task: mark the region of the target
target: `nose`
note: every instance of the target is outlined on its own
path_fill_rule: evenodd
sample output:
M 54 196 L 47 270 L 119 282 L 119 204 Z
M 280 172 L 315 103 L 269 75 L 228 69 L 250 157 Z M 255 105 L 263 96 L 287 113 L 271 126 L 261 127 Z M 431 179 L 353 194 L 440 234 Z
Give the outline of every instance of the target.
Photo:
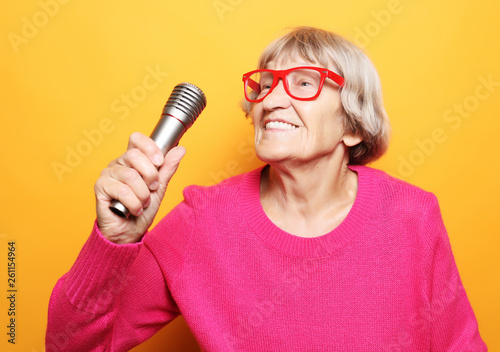
M 278 83 L 270 93 L 262 100 L 264 110 L 272 111 L 280 108 L 285 109 L 290 106 L 290 98 L 288 94 L 287 94 L 285 90 L 283 81 L 280 79 Z

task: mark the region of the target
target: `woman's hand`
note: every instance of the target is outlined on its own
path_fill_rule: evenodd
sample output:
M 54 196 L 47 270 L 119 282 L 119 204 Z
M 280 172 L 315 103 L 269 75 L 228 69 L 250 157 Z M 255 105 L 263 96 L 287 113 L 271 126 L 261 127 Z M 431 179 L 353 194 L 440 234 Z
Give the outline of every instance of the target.
M 166 190 L 168 183 L 172 177 L 185 153 L 185 149 L 181 147 L 172 148 L 165 157 L 152 139 L 140 133 L 135 133 L 130 136 L 127 151 L 118 158 L 114 160 L 102 172 L 100 178 L 95 182 L 96 209 L 98 226 L 103 236 L 115 243 L 120 244 L 138 242 L 149 228 L 158 210 Z M 126 219 L 115 214 L 108 208 L 113 199 L 120 201 L 130 212 L 130 216 Z

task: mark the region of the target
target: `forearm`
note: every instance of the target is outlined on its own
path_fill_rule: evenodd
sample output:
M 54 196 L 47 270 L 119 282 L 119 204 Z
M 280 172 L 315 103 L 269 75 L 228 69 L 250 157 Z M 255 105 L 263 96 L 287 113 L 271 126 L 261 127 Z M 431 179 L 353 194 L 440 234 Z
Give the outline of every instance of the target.
M 142 243 L 122 246 L 113 244 L 101 236 L 95 225 L 92 233 L 82 250 L 71 270 L 58 281 L 54 289 L 50 300 L 46 340 L 46 351 L 101 351 L 112 344 L 113 325 L 116 320 L 118 295 L 131 280 L 130 269 L 139 252 Z

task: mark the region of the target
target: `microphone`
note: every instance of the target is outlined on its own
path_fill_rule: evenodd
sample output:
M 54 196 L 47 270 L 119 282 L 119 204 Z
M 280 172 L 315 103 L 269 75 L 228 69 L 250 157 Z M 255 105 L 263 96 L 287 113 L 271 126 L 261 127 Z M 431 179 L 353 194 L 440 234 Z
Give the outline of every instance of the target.
M 175 86 L 163 110 L 161 117 L 151 135 L 150 138 L 154 140 L 157 145 L 162 151 L 164 155 L 177 144 L 182 136 L 193 124 L 202 111 L 206 106 L 207 101 L 204 92 L 193 84 L 184 82 Z M 119 201 L 113 200 L 110 204 L 109 208 L 117 215 L 127 219 L 130 214 L 129 210 Z

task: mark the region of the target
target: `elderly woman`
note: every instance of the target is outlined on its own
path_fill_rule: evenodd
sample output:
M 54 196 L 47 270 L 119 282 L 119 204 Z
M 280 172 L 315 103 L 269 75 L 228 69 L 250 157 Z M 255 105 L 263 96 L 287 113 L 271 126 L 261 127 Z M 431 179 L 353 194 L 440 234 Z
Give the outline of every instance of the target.
M 47 335 L 47 351 L 128 351 L 181 314 L 204 351 L 486 351 L 476 320 L 460 280 L 435 196 L 364 165 L 380 157 L 387 150 L 389 128 L 377 73 L 361 50 L 338 35 L 314 28 L 298 28 L 272 43 L 262 54 L 257 70 L 243 75 L 245 102 L 242 106 L 254 123 L 256 153 L 266 166 L 229 179 L 213 187 L 187 187 L 184 200 L 148 233 L 168 184 L 186 150 L 178 146 L 164 157 L 151 139 L 138 133 L 131 136 L 128 150 L 105 169 L 96 183 L 97 221 L 74 266 L 58 282 L 51 297 Z M 107 209 L 114 198 L 122 202 L 134 216 L 124 220 Z

